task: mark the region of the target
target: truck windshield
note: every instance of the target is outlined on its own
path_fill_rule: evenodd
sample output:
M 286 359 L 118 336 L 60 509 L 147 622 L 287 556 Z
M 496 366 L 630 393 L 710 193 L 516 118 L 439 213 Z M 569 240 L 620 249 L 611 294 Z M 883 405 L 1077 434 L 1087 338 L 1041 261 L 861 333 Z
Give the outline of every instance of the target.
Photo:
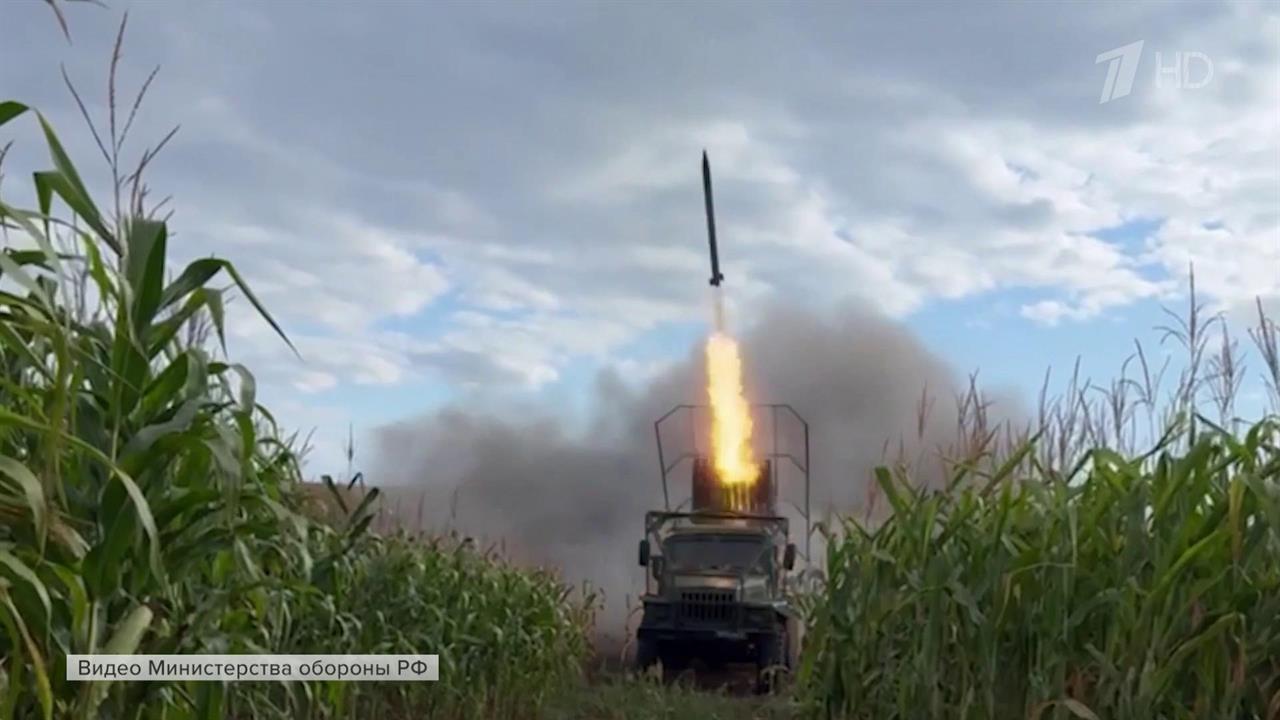
M 708 536 L 688 536 L 668 538 L 664 544 L 664 550 L 668 562 L 673 569 L 713 569 L 744 570 L 767 572 L 767 558 L 766 545 L 759 538 L 743 538 L 706 535 Z

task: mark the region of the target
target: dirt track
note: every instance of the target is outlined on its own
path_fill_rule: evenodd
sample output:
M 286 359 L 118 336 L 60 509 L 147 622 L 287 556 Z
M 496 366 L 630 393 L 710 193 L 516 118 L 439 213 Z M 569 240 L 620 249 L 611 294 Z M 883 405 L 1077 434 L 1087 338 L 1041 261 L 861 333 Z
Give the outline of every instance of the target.
M 755 668 L 750 664 L 731 664 L 713 670 L 700 663 L 696 663 L 675 680 L 701 691 L 723 693 L 737 696 L 754 696 Z M 629 648 L 625 640 L 613 635 L 601 634 L 596 637 L 594 660 L 590 670 L 590 677 L 595 681 L 623 677 L 633 670 Z

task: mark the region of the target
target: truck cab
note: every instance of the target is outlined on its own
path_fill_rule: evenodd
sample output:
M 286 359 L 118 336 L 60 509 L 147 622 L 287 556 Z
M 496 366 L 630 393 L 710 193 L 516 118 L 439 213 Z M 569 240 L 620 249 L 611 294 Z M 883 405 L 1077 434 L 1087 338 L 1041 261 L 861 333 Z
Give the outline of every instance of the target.
M 797 549 L 790 539 L 790 519 L 777 513 L 778 499 L 777 460 L 789 461 L 801 472 L 805 492 L 801 518 L 808 529 L 808 426 L 789 406 L 761 406 L 776 419 L 783 408 L 798 420 L 803 431 L 804 453 L 800 458 L 777 449 L 760 463 L 758 477 L 750 484 L 732 486 L 722 483 L 706 455 L 697 451 L 697 436 L 693 436 L 693 450 L 682 453 L 670 467 L 663 449 L 661 424 L 681 409 L 695 410 L 701 406 L 680 406 L 654 424 L 663 471 L 663 494 L 669 509 L 647 511 L 637 561 L 646 570 L 641 619 L 635 635 L 635 663 L 642 671 L 660 663 L 664 676 L 672 678 L 700 661 L 710 669 L 738 663 L 755 664 L 758 691 L 770 691 L 780 673 L 789 672 L 797 655 L 803 624 L 789 597 L 789 583 L 797 558 Z M 685 460 L 691 461 L 689 510 L 671 509 L 667 474 Z
M 650 513 L 650 521 L 658 538 L 655 544 L 647 538 L 640 543 L 640 563 L 650 569 L 651 586 L 642 599 L 643 614 L 637 634 L 637 663 L 643 668 L 660 662 L 666 672 L 679 673 L 697 658 L 712 666 L 738 662 L 754 663 L 761 674 L 774 667 L 790 668 L 794 612 L 785 597 L 785 578 L 795 559 L 795 547 L 786 542 L 785 518 L 728 518 L 694 514 Z
M 786 518 L 727 516 L 704 513 L 649 513 L 646 521 L 652 532 L 640 545 L 638 561 L 649 569 L 648 588 L 642 599 L 643 613 L 637 633 L 636 662 L 643 669 L 660 662 L 666 674 L 678 674 L 697 659 L 714 668 L 729 663 L 755 663 L 761 690 L 768 688 L 770 670 L 790 670 L 796 638 L 796 614 L 786 597 L 786 578 L 795 561 L 795 546 L 787 542 Z

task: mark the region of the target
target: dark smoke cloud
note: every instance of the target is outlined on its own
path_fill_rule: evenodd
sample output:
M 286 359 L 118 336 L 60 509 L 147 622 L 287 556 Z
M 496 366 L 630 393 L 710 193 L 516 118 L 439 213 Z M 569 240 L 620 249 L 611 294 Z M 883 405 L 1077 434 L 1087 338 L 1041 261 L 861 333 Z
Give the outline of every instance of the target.
M 617 625 L 628 593 L 633 599 L 643 586 L 643 572 L 635 563 L 635 545 L 643 535 L 643 513 L 663 504 L 652 422 L 676 404 L 704 402 L 704 365 L 701 345 L 676 366 L 637 391 L 609 370 L 597 378 L 594 419 L 588 432 L 572 435 L 559 419 L 477 416 L 453 408 L 377 431 L 377 465 L 371 475 L 379 485 L 392 486 L 388 500 L 415 524 L 420 505 L 425 526 L 436 531 L 452 528 L 491 542 L 501 540 L 514 559 L 558 566 L 569 581 L 588 581 L 605 591 L 609 601 L 602 623 Z M 765 311 L 741 340 L 748 395 L 755 402 L 787 402 L 810 422 L 813 507 L 815 517 L 827 509 L 848 513 L 863 511 L 871 469 L 901 449 L 914 458 L 953 441 L 956 424 L 949 403 L 958 388 L 952 371 L 901 326 L 848 308 L 821 316 L 792 307 L 776 306 Z M 691 443 L 680 426 L 663 436 L 669 452 L 679 453 Z M 937 398 L 937 406 L 923 425 L 918 418 L 924 391 Z M 799 434 L 781 431 L 783 450 L 799 450 Z M 799 502 L 803 495 L 783 477 L 785 497 Z M 688 494 L 686 474 L 675 478 L 680 493 Z M 768 434 L 768 421 L 756 420 L 759 429 Z

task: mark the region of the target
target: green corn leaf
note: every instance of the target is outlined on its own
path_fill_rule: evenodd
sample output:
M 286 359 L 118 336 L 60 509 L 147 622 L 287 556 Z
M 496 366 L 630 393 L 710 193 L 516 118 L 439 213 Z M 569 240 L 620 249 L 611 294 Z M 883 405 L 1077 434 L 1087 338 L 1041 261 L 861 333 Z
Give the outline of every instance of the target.
M 282 329 L 258 299 L 232 264 L 225 260 L 214 258 L 204 258 L 190 263 L 175 281 L 166 287 L 161 297 L 160 308 L 166 308 L 202 286 L 221 270 L 225 271 L 259 314 L 297 356 L 297 350 Z
M 49 226 L 48 219 L 50 216 L 54 191 L 52 184 L 52 177 L 57 174 L 41 171 L 33 173 L 33 183 L 37 192 L 37 198 L 39 210 L 45 221 L 45 232 L 47 236 Z
M 52 689 L 46 668 L 46 662 L 27 625 L 4 587 L 0 587 L 0 597 L 3 601 L 3 606 L 8 612 L 8 621 L 5 626 L 16 628 L 30 660 L 36 679 L 36 693 L 41 707 L 43 720 L 52 720 L 54 706 Z
M 108 471 L 110 477 L 120 482 L 133 505 L 148 540 L 149 558 L 153 573 L 163 583 L 164 574 L 160 559 L 158 543 L 158 534 L 146 499 L 131 476 L 124 471 L 99 450 L 73 435 L 62 434 L 62 440 L 99 463 Z M 18 427 L 42 433 L 53 434 L 58 432 L 47 425 L 0 407 L 0 426 Z
M 1084 704 L 1074 699 L 1067 698 L 1060 701 L 1062 705 L 1068 709 L 1075 717 L 1087 720 L 1100 720 L 1096 714 Z
M 21 115 L 29 109 L 26 105 L 13 101 L 0 101 L 0 126 Z
M 165 288 L 161 296 L 159 309 L 163 310 L 180 301 L 192 292 L 202 287 L 217 274 L 223 265 L 223 261 L 212 258 L 198 259 L 191 262 L 176 279 Z
M 238 396 L 238 401 L 241 412 L 252 413 L 256 407 L 256 381 L 249 369 L 238 363 L 233 363 L 226 367 L 236 372 L 240 380 Z
M 226 271 L 232 278 L 236 285 L 250 302 L 259 314 L 273 329 L 300 360 L 301 356 L 296 348 L 275 320 L 252 292 L 248 285 L 230 262 L 224 262 L 224 267 Z
M 349 515 L 348 508 L 342 494 L 338 489 L 331 475 L 325 474 L 321 478 L 323 484 L 328 490 L 344 516 Z
M 354 522 L 369 517 L 370 509 L 380 495 L 380 489 L 375 487 L 370 489 L 352 514 L 350 519 Z
M 139 430 L 121 452 L 120 466 L 134 472 L 142 469 L 139 460 L 158 440 L 172 434 L 186 431 L 200 412 L 205 401 L 199 398 L 194 398 L 186 401 L 177 409 L 169 419 L 150 425 Z
M 148 331 L 160 307 L 164 286 L 164 267 L 166 255 L 167 231 L 164 223 L 139 217 L 130 219 L 125 239 L 125 280 L 129 288 L 133 303 L 130 314 L 136 338 L 143 344 L 149 342 Z
M 227 354 L 227 350 L 225 332 L 225 314 L 222 291 L 210 291 L 206 299 L 206 304 L 214 329 L 219 341 L 219 345 L 224 355 Z
M 52 307 L 49 297 L 35 279 L 14 261 L 7 249 L 0 249 L 0 274 L 9 277 L 20 284 L 35 296 L 45 308 Z
M 28 565 L 8 550 L 0 547 L 0 564 L 7 568 L 13 575 L 31 587 L 42 606 L 45 614 L 41 622 L 42 627 L 52 616 L 52 606 L 48 592 L 44 583 Z
M 157 375 L 144 390 L 136 411 L 131 420 L 137 424 L 160 413 L 177 398 L 182 397 L 182 391 L 186 382 L 191 360 L 190 352 L 183 351 Z
M 76 214 L 82 218 L 98 235 L 105 242 L 119 255 L 123 251 L 112 233 L 106 226 L 98 209 L 92 202 L 88 193 L 73 164 L 51 126 L 43 115 L 37 114 L 57 173 L 48 173 L 45 180 L 50 186 Z
M 39 544 L 38 551 L 43 552 L 46 533 L 48 526 L 48 508 L 43 489 L 38 479 L 21 463 L 10 457 L 0 455 L 0 476 L 8 477 L 17 485 L 26 501 L 27 510 L 31 513 Z
M 26 232 L 27 236 L 37 244 L 41 258 L 48 263 L 41 266 L 46 269 L 54 271 L 60 275 L 62 271 L 61 256 L 53 246 L 49 238 L 48 221 L 47 216 L 42 216 L 45 222 L 45 228 L 41 229 L 31 222 L 31 213 L 19 210 L 0 202 L 0 218 L 7 217 L 16 222 L 20 228 Z M 23 251 L 10 251 L 16 256 L 21 256 Z
M 61 582 L 70 600 L 69 610 L 72 623 L 71 631 L 72 635 L 72 646 L 71 651 L 77 653 L 87 652 L 90 646 L 88 632 L 90 621 L 90 606 L 86 589 L 82 576 L 70 567 L 59 565 L 53 565 L 52 570 Z
M 898 491 L 897 484 L 887 468 L 882 466 L 876 468 L 874 472 L 877 482 L 887 498 L 896 513 L 903 513 L 907 510 L 907 505 Z
M 134 608 L 117 627 L 104 648 L 104 654 L 117 655 L 135 654 L 143 637 L 150 626 L 153 618 L 153 611 L 143 604 Z M 88 683 L 89 688 L 88 715 L 95 715 L 99 707 L 108 694 L 111 684 L 110 679 Z
M 117 285 L 108 273 L 100 252 L 92 238 L 86 236 L 82 237 L 89 262 L 90 275 L 94 280 L 98 293 L 105 299 L 118 301 L 121 296 Z

